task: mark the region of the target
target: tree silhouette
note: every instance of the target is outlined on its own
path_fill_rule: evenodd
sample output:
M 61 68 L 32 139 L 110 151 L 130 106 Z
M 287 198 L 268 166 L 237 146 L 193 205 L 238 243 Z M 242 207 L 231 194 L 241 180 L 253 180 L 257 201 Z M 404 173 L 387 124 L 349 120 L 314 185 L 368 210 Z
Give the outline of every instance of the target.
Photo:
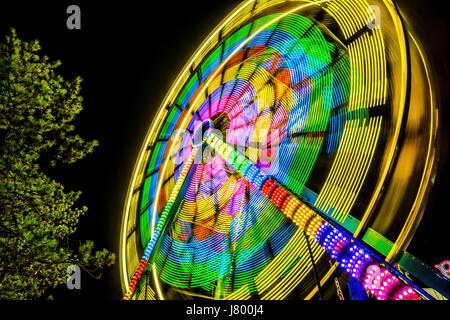
M 82 99 L 80 92 L 82 79 L 78 77 L 71 81 L 66 81 L 55 72 L 61 61 L 50 62 L 48 57 L 39 57 L 40 44 L 37 40 L 28 43 L 19 39 L 15 30 L 11 29 L 5 40 L 0 42 L 0 299 L 36 299 L 48 293 L 50 289 L 65 283 L 68 279 L 67 266 L 74 264 L 79 266 L 94 276 L 98 276 L 99 270 L 114 263 L 115 255 L 107 250 L 95 251 L 93 241 L 85 241 L 76 249 L 72 249 L 69 244 L 70 237 L 75 232 L 80 217 L 87 212 L 87 207 L 78 208 L 74 206 L 81 193 L 73 191 L 65 191 L 63 186 L 45 173 L 45 168 L 65 164 L 71 164 L 91 153 L 98 142 L 85 140 L 75 133 L 73 122 L 82 109 Z

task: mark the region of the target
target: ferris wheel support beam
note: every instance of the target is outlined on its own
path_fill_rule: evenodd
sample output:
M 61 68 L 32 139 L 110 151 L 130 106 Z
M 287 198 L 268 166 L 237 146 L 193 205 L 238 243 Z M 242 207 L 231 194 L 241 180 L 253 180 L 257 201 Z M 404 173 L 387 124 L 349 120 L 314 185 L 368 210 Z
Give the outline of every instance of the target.
M 174 187 L 171 192 L 168 200 L 162 212 L 156 227 L 150 240 L 147 244 L 144 254 L 136 271 L 135 272 L 130 285 L 124 297 L 125 301 L 131 299 L 135 291 L 137 285 L 142 275 L 160 237 L 161 233 L 165 233 L 165 228 L 167 224 L 167 219 L 171 220 L 173 217 L 169 216 L 176 201 L 187 176 L 199 150 L 199 147 L 194 147 L 188 158 L 186 160 L 181 173 Z
M 205 141 L 231 165 L 245 177 L 279 209 L 298 226 L 304 230 L 306 234 L 315 240 L 326 251 L 331 254 L 332 259 L 336 260 L 348 274 L 360 281 L 375 296 L 379 299 L 398 299 L 409 298 L 434 300 L 434 298 L 388 263 L 359 240 L 354 238 L 352 234 L 338 225 L 323 213 L 307 204 L 296 194 L 287 190 L 282 183 L 263 173 L 259 168 L 231 146 L 212 132 Z M 384 285 L 383 279 L 387 280 Z

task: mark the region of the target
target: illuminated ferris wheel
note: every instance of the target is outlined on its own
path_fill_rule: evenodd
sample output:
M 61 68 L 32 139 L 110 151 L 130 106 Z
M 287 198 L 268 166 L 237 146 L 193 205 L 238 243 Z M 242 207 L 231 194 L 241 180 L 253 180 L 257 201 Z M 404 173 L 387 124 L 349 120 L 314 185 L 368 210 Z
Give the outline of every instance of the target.
M 405 250 L 420 222 L 434 173 L 437 114 L 430 77 L 422 51 L 392 2 L 355 0 L 305 1 L 252 0 L 241 3 L 217 26 L 195 52 L 171 87 L 149 129 L 139 154 L 129 186 L 122 220 L 120 257 L 122 286 L 125 299 L 182 299 L 196 297 L 215 299 L 291 299 L 334 298 L 326 289 L 334 286 L 338 298 L 343 295 L 337 275 L 353 289 L 360 288 L 370 299 L 432 299 L 422 286 L 431 287 L 449 297 L 448 282 Z

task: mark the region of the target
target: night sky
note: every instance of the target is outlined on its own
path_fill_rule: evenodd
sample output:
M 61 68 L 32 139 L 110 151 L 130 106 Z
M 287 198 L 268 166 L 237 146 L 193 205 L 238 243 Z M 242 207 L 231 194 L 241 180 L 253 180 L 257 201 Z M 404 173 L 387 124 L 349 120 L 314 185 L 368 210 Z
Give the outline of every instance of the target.
M 106 248 L 118 254 L 120 226 L 124 200 L 132 170 L 142 142 L 155 113 L 171 84 L 195 50 L 210 32 L 240 1 L 128 1 L 121 2 L 91 1 L 23 1 L 0 5 L 0 36 L 2 40 L 10 27 L 16 28 L 19 37 L 26 41 L 39 39 L 42 49 L 41 54 L 49 56 L 51 60 L 62 60 L 62 65 L 58 70 L 66 80 L 80 75 L 84 80 L 82 84 L 83 110 L 77 119 L 76 125 L 81 136 L 87 139 L 97 139 L 100 145 L 93 154 L 73 165 L 59 168 L 51 174 L 69 190 L 80 190 L 84 193 L 78 205 L 87 205 L 90 211 L 82 218 L 75 239 L 94 239 L 98 248 Z M 441 154 L 436 180 L 422 224 L 407 250 L 430 264 L 435 264 L 445 259 L 450 259 L 450 249 L 448 237 L 450 206 L 448 188 L 450 180 L 448 142 L 450 125 L 448 108 L 450 101 L 447 87 L 450 82 L 449 69 L 449 25 L 443 10 L 437 9 L 439 1 L 426 1 L 426 8 L 423 1 L 400 0 L 399 5 L 406 4 L 405 12 L 414 19 L 418 38 L 422 40 L 432 64 L 431 68 L 436 74 L 440 112 L 439 116 L 441 133 L 440 138 Z M 121 294 L 118 259 L 117 264 L 104 272 L 101 280 L 90 279 L 87 274 L 82 273 L 82 290 L 68 290 L 64 287 L 54 292 L 55 299 L 80 298 L 121 299 Z M 66 7 L 75 3 L 81 7 L 81 30 L 67 30 L 66 25 Z

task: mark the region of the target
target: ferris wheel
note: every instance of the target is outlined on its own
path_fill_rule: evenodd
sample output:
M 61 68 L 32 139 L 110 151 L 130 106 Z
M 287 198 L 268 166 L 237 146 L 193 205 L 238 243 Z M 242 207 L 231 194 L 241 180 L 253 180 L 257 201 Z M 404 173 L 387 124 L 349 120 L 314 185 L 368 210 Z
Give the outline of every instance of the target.
M 197 297 L 216 299 L 291 299 L 333 298 L 326 289 L 336 285 L 337 298 L 343 298 L 338 276 L 351 286 L 360 286 L 370 299 L 433 299 L 422 287 L 432 287 L 448 297 L 448 284 L 439 274 L 405 251 L 420 222 L 435 170 L 435 140 L 437 129 L 437 109 L 425 58 L 418 43 L 392 1 L 339 0 L 307 1 L 252 0 L 241 3 L 215 28 L 194 53 L 172 85 L 150 126 L 142 146 L 131 178 L 124 208 L 120 241 L 121 281 L 125 299 L 183 299 Z

